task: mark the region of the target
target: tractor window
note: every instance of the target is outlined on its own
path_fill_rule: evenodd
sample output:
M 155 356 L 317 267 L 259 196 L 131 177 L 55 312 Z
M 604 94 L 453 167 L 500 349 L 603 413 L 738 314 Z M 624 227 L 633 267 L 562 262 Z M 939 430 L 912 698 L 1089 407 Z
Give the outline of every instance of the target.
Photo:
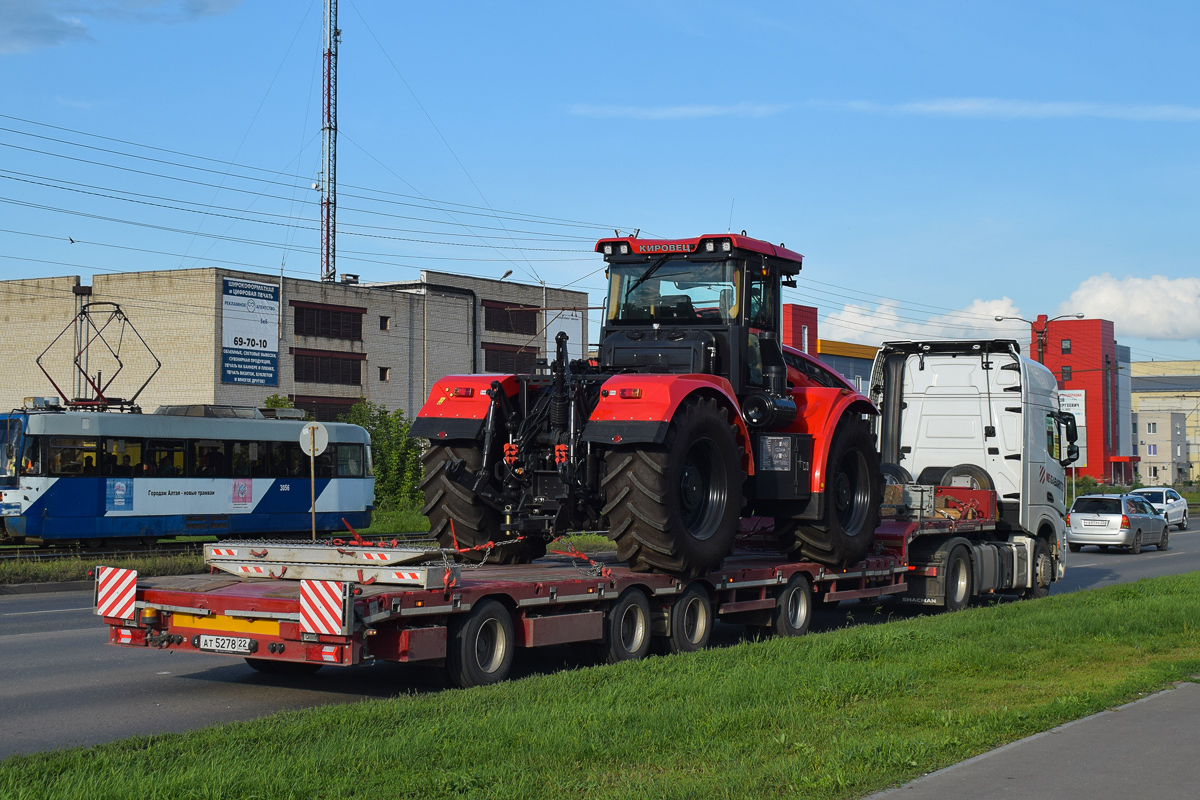
M 768 331 L 776 331 L 780 329 L 779 323 L 780 303 L 778 292 L 778 282 L 770 275 L 764 277 L 758 269 L 748 269 L 747 292 L 747 323 L 750 327 Z
M 728 324 L 736 319 L 738 312 L 738 272 L 736 262 L 694 262 L 683 259 L 671 258 L 646 264 L 623 264 L 610 266 L 608 318 L 609 322 L 643 323 L 688 320 L 694 323 Z

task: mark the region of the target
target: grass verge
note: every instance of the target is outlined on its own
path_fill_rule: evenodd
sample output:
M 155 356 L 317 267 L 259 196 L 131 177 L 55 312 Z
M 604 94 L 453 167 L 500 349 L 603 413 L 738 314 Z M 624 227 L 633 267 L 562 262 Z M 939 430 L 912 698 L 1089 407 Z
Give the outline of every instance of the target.
M 319 708 L 188 733 L 136 738 L 92 748 L 12 758 L 0 764 L 0 797 L 61 797 L 217 798 L 572 797 L 761 797 L 852 798 L 923 774 L 1013 740 L 1126 701 L 1200 672 L 1200 572 L 1023 602 L 695 653 L 528 678 L 492 687 Z
M 0 585 L 88 580 L 92 579 L 88 573 L 98 564 L 137 570 L 141 576 L 193 574 L 207 571 L 203 555 L 157 554 L 134 556 L 111 556 L 99 555 L 84 557 L 6 559 L 0 562 Z

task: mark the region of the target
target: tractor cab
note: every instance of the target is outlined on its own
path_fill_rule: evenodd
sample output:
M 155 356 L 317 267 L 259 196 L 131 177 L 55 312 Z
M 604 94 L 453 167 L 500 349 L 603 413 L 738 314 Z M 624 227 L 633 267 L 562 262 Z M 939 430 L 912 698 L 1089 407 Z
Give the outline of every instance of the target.
M 802 255 L 744 235 L 720 234 L 681 240 L 643 240 L 630 237 L 599 240 L 595 248 L 606 260 L 609 288 L 599 356 L 601 371 L 692 374 L 703 373 L 726 377 L 738 397 L 762 391 L 779 398 L 786 394 L 786 369 L 781 344 L 781 284 L 795 286 L 793 276 L 801 270 Z

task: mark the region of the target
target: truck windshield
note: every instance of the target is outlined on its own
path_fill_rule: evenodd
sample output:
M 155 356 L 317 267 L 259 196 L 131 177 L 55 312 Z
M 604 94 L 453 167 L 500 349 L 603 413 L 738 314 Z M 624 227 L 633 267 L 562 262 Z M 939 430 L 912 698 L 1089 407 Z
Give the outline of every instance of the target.
M 669 258 L 665 261 L 646 264 L 621 264 L 609 266 L 608 322 L 638 323 L 688 320 L 694 323 L 729 324 L 737 319 L 739 304 L 739 270 L 735 260 L 699 263 L 681 258 Z

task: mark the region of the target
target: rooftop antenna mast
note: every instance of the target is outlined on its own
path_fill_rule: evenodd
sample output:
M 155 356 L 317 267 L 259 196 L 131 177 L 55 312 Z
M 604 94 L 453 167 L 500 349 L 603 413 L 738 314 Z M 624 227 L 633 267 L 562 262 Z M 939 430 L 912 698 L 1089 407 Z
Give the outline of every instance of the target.
M 340 31 L 337 27 L 337 0 L 324 0 L 324 56 L 323 113 L 323 160 L 321 186 L 321 213 L 322 217 L 321 240 L 321 281 L 326 282 L 336 281 L 336 246 L 335 242 L 336 200 L 337 76 L 337 53 Z

